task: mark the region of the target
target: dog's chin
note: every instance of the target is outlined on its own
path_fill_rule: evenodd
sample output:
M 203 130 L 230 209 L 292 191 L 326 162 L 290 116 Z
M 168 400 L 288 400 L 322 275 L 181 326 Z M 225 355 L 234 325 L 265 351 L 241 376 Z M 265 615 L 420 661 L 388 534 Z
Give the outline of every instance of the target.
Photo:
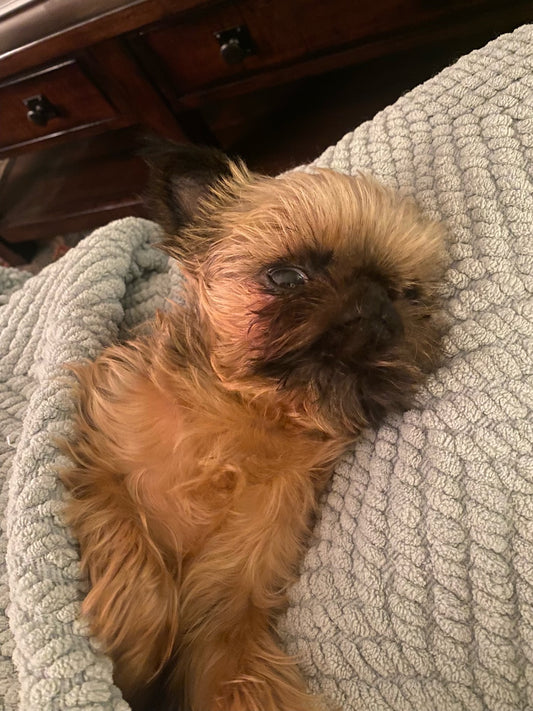
M 315 421 L 323 423 L 323 429 L 341 436 L 355 436 L 366 426 L 377 426 L 389 411 L 404 411 L 411 404 L 413 395 L 420 381 L 417 372 L 391 368 L 377 368 L 361 369 L 355 372 L 343 368 L 341 363 L 334 367 L 321 366 L 296 368 L 279 379 L 279 390 L 290 394 L 292 403 L 300 401 L 305 404 L 307 414 L 313 413 Z
M 425 377 L 418 368 L 399 365 L 367 365 L 350 372 L 341 371 L 333 374 L 328 387 L 323 388 L 319 393 L 321 400 L 321 409 L 326 412 L 329 421 L 335 423 L 339 429 L 354 436 L 365 426 L 377 427 L 389 412 L 403 412 L 411 406 L 416 392 Z

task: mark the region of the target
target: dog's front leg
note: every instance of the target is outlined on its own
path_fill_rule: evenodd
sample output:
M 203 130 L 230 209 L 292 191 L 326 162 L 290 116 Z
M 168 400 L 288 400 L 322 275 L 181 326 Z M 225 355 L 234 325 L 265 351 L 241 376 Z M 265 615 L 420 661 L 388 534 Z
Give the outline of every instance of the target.
M 274 615 L 285 603 L 287 586 L 293 581 L 314 505 L 314 489 L 308 477 L 294 483 L 280 478 L 265 484 L 248 485 L 236 506 L 229 514 L 223 527 L 205 543 L 203 550 L 190 561 L 184 561 L 180 606 L 180 643 L 172 685 L 176 697 L 193 711 L 310 711 L 315 708 L 313 698 L 306 692 L 304 682 L 294 661 L 280 649 L 272 629 Z
M 157 676 L 171 653 L 178 624 L 178 604 L 175 579 L 165 561 L 144 530 L 141 524 L 122 497 L 107 501 L 105 514 L 109 517 L 104 527 L 99 525 L 105 510 L 87 512 L 77 526 L 77 534 L 83 547 L 82 564 L 87 571 L 91 582 L 91 589 L 83 603 L 82 610 L 90 623 L 92 632 L 103 642 L 105 649 L 113 659 L 115 680 L 130 701 Z M 98 495 L 95 491 L 95 504 Z
M 132 478 L 136 469 L 142 472 L 146 461 L 160 464 L 153 452 L 159 448 L 161 423 L 160 409 L 149 389 L 140 364 L 135 361 L 136 352 L 122 345 L 108 350 L 94 363 L 76 368 L 79 382 L 79 401 L 74 437 L 62 445 L 72 463 L 60 474 L 70 494 L 65 511 L 66 519 L 80 543 L 82 567 L 90 582 L 90 589 L 81 607 L 93 633 L 113 659 L 115 678 L 129 700 L 155 678 L 170 656 L 175 642 L 178 618 L 179 559 L 166 554 L 156 542 L 148 522 L 140 484 L 142 477 Z M 145 412 L 151 415 L 148 428 Z M 156 443 L 149 447 L 151 438 Z

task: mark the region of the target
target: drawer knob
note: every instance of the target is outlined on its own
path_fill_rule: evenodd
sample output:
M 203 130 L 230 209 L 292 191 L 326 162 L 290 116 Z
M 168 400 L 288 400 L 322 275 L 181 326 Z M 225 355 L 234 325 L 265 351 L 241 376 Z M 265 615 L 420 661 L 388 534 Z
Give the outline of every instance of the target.
M 253 42 L 247 27 L 245 26 L 240 26 L 214 33 L 220 47 L 220 54 L 226 63 L 232 65 L 239 64 L 248 56 L 255 53 Z
M 220 53 L 222 57 L 227 63 L 232 65 L 242 62 L 245 56 L 245 53 L 237 39 L 233 38 L 232 39 L 220 46 Z
M 28 108 L 27 115 L 28 120 L 37 125 L 43 127 L 47 125 L 48 121 L 59 116 L 59 112 L 55 106 L 43 95 L 37 95 L 23 100 L 24 105 Z

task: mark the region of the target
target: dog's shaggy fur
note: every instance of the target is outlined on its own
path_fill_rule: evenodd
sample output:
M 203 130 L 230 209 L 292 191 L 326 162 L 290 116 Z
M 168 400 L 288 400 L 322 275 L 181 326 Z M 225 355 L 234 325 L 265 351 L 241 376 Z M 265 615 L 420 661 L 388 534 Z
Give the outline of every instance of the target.
M 376 424 L 388 411 L 408 408 L 416 389 L 439 360 L 440 348 L 434 317 L 439 274 L 442 227 L 424 218 L 410 201 L 402 199 L 367 176 L 348 177 L 332 171 L 294 172 L 276 179 L 253 174 L 214 150 L 169 146 L 152 156 L 152 202 L 167 233 L 163 248 L 181 264 L 185 276 L 184 305 L 176 304 L 157 316 L 148 334 L 106 349 L 93 363 L 76 366 L 79 391 L 75 436 L 67 446 L 73 464 L 62 476 L 70 494 L 66 516 L 81 544 L 82 565 L 92 585 L 82 610 L 114 661 L 116 680 L 129 700 L 138 701 L 156 679 L 164 679 L 161 708 L 200 711 L 310 711 L 315 701 L 309 696 L 294 660 L 280 650 L 272 625 L 294 579 L 320 495 L 335 462 L 363 426 Z

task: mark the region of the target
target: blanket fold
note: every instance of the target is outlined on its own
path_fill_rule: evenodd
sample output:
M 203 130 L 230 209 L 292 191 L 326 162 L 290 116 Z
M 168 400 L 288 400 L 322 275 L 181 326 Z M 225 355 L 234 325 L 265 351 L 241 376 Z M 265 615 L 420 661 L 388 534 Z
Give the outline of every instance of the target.
M 325 152 L 315 163 L 351 173 L 363 169 L 417 199 L 427 214 L 447 222 L 449 266 L 443 296 L 449 329 L 446 360 L 407 414 L 390 417 L 378 431 L 367 431 L 337 467 L 315 534 L 279 629 L 289 651 L 299 655 L 308 683 L 347 711 L 533 711 L 533 318 L 531 296 L 533 288 L 533 185 L 533 26 L 525 26 L 470 54 L 408 94 Z M 111 666 L 78 618 L 86 583 L 80 578 L 77 546 L 60 520 L 63 491 L 56 474 L 63 461 L 53 438 L 68 434 L 72 412 L 71 376 L 62 365 L 94 355 L 153 314 L 177 288 L 177 277 L 153 243 L 160 237 L 152 222 L 128 217 L 100 229 L 34 278 L 11 269 L 0 269 L 0 710 L 5 711 L 128 711 L 119 691 L 113 684 Z
M 4 475 L 2 497 L 6 509 L 1 541 L 8 569 L 3 568 L 1 605 L 9 618 L 12 640 L 3 615 L 0 619 L 2 639 L 0 662 L 0 687 L 5 709 L 123 709 L 127 706 L 112 683 L 111 663 L 93 647 L 78 619 L 84 584 L 79 581 L 78 551 L 61 522 L 62 490 L 56 475 L 61 462 L 53 438 L 67 434 L 73 404 L 70 395 L 71 377 L 62 367 L 65 363 L 93 356 L 131 326 L 150 317 L 169 292 L 168 264 L 164 256 L 150 245 L 161 236 L 155 224 L 129 217 L 96 232 L 58 262 L 31 279 L 20 273 L 20 288 L 15 291 L 16 277 L 12 269 L 0 273 L 6 291 L 13 292 L 5 305 L 0 308 L 2 431 L 0 461 Z

